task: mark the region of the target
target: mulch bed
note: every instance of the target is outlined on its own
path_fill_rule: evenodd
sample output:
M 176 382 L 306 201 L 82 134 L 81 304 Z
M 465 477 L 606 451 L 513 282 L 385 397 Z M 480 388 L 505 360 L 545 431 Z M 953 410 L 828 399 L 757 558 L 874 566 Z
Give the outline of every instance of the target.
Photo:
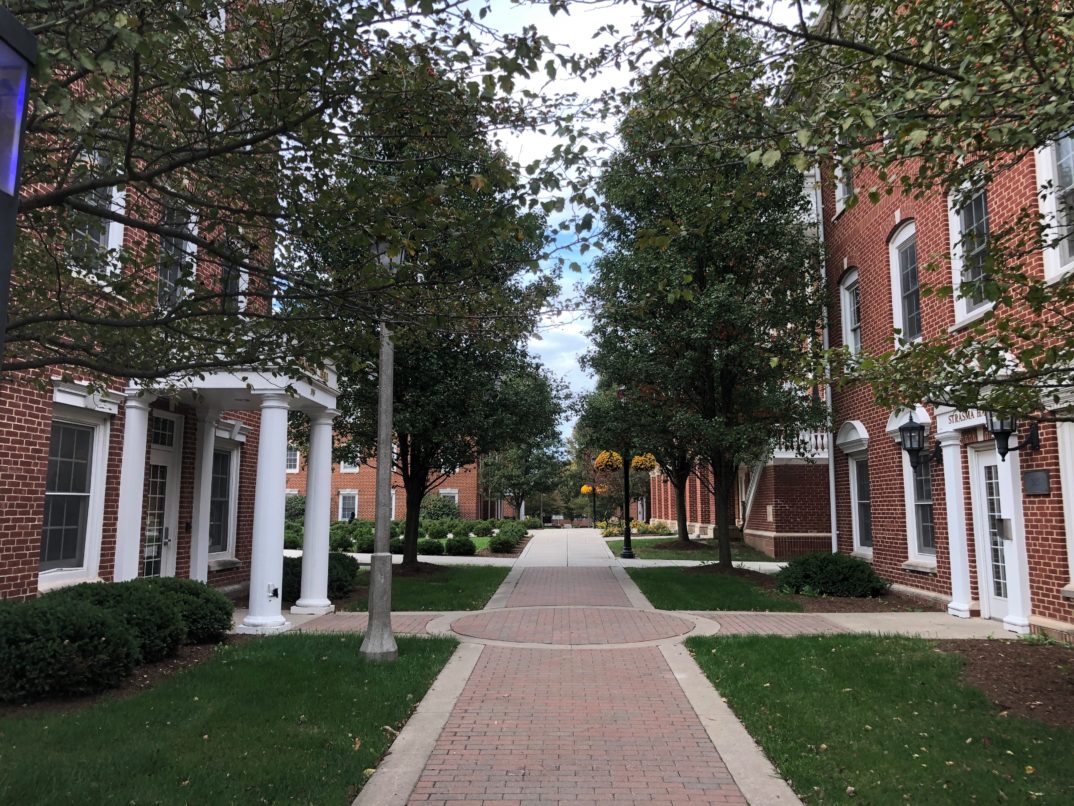
M 234 634 L 228 636 L 222 644 L 183 645 L 176 656 L 154 663 L 141 665 L 118 687 L 97 694 L 71 698 L 46 700 L 18 705 L 0 705 L 0 718 L 23 716 L 41 716 L 53 713 L 76 713 L 98 703 L 125 699 L 153 687 L 170 676 L 198 665 L 212 658 L 222 646 L 241 644 L 258 636 Z
M 805 612 L 816 613 L 866 612 L 868 613 L 942 611 L 947 609 L 942 603 L 892 592 L 874 598 L 824 597 L 813 597 L 796 594 L 784 594 L 776 592 L 775 576 L 741 568 L 723 569 L 716 564 L 684 569 L 687 573 L 724 574 L 743 577 L 751 581 L 759 587 L 769 590 L 774 598 L 800 603 Z
M 1041 644 L 1019 639 L 1015 640 L 948 640 L 935 642 L 939 651 L 958 654 L 965 660 L 962 681 L 980 690 L 1000 709 L 1000 715 L 1012 714 L 1053 726 L 1074 728 L 1074 645 Z
M 486 548 L 477 551 L 476 556 L 483 557 L 510 558 L 520 556 L 528 543 L 532 539 L 532 535 L 528 535 L 522 538 L 514 550 L 510 552 L 500 553 L 494 553 Z

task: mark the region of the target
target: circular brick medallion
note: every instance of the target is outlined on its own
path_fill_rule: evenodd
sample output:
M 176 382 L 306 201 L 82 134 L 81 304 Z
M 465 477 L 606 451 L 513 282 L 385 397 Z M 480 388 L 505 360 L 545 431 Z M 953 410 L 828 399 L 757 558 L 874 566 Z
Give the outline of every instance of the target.
M 534 643 L 554 645 L 600 645 L 638 643 L 676 637 L 689 632 L 695 625 L 686 619 L 655 611 L 644 611 L 622 608 L 536 607 L 532 608 L 508 608 L 484 611 L 459 618 L 450 627 L 457 634 L 479 639 L 515 643 Z

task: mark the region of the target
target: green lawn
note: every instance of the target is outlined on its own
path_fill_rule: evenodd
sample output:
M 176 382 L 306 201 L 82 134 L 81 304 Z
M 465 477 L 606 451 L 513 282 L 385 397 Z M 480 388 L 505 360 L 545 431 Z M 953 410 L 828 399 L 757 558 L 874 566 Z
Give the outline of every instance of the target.
M 715 562 L 718 558 L 716 547 L 712 540 L 693 540 L 693 544 L 700 544 L 704 550 L 692 549 L 657 549 L 653 546 L 673 540 L 674 536 L 653 538 L 632 538 L 632 547 L 638 559 L 669 560 L 687 560 Z M 732 542 L 732 556 L 734 561 L 765 562 L 773 562 L 772 558 L 744 543 Z M 622 552 L 623 540 L 609 540 L 608 548 L 617 556 Z
M 482 609 L 510 571 L 506 566 L 437 566 L 438 571 L 416 576 L 400 576 L 393 573 L 392 596 L 392 610 L 397 611 L 433 611 L 478 610 Z M 344 610 L 365 611 L 368 605 L 365 592 L 360 592 L 356 600 L 344 603 Z M 364 589 L 368 584 L 368 571 L 364 569 L 358 573 L 358 585 Z
M 1014 716 L 1002 717 L 980 691 L 959 684 L 960 658 L 935 651 L 925 640 L 896 637 L 852 636 L 770 637 L 742 636 L 721 638 L 689 638 L 687 644 L 703 670 L 793 788 L 809 803 L 1074 803 L 1074 769 L 1071 764 L 1074 730 L 1051 727 Z M 854 787 L 855 798 L 847 797 L 848 787 Z
M 125 699 L 100 703 L 73 714 L 21 715 L 0 720 L 0 804 L 292 803 L 349 804 L 363 783 L 363 771 L 376 766 L 391 740 L 384 726 L 400 728 L 451 655 L 457 642 L 444 638 L 397 638 L 401 657 L 393 664 L 369 664 L 359 659 L 360 635 L 285 635 L 223 648 L 215 658 L 167 679 L 147 691 Z
M 803 608 L 796 602 L 780 598 L 742 577 L 715 573 L 698 572 L 692 568 L 668 567 L 664 568 L 630 568 L 626 571 L 653 605 L 658 609 L 677 610 L 731 610 L 800 612 Z

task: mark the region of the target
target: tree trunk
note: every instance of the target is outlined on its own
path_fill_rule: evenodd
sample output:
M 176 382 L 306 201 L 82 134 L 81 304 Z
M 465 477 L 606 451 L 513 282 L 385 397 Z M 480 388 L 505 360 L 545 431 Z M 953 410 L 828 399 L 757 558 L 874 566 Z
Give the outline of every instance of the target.
M 415 567 L 418 563 L 418 546 L 420 519 L 420 507 L 425 494 L 425 483 L 415 477 L 404 482 L 406 497 L 406 516 L 404 534 L 404 548 L 402 566 L 407 567 Z
M 719 560 L 720 567 L 726 569 L 732 568 L 731 539 L 730 533 L 731 529 L 732 506 L 731 495 L 734 487 L 733 480 L 735 468 L 734 464 L 721 460 L 711 466 L 714 473 L 718 473 L 717 477 L 713 479 L 713 488 L 715 492 L 715 506 L 717 518 L 717 525 Z
M 677 525 L 677 536 L 679 541 L 689 543 L 689 536 L 687 520 L 686 489 L 686 480 L 682 483 L 677 485 L 673 483 L 673 488 L 675 492 L 676 517 Z

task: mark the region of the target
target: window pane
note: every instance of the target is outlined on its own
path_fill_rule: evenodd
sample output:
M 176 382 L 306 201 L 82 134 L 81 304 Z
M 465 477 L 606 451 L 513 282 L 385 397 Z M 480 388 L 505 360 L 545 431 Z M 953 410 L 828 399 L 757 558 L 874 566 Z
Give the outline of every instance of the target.
M 916 236 L 912 236 L 909 240 L 899 247 L 898 252 L 901 289 L 903 321 L 902 335 L 905 340 L 913 340 L 921 337 L 921 320 L 920 297 L 917 266 L 916 243 Z
M 341 494 L 340 499 L 340 520 L 348 520 L 356 516 L 356 494 Z
M 221 266 L 221 278 L 222 308 L 224 313 L 236 314 L 240 312 L 240 302 L 239 295 L 241 288 L 240 281 L 241 275 L 239 266 L 227 259 Z
M 922 463 L 914 472 L 914 479 L 915 514 L 917 530 L 917 549 L 919 553 L 928 554 L 935 554 L 935 549 L 931 479 L 931 472 L 929 463 Z
M 296 448 L 288 447 L 286 457 L 286 469 L 290 471 L 297 471 L 299 468 L 299 454 Z
M 92 452 L 94 428 L 57 422 L 52 425 L 46 482 L 41 551 L 41 570 L 78 566 L 83 565 L 89 504 Z
M 961 244 L 963 252 L 963 279 L 970 282 L 975 282 L 984 278 L 989 229 L 987 199 L 986 192 L 982 191 L 973 198 L 960 213 L 961 229 Z M 986 301 L 983 289 L 976 288 L 964 295 L 969 311 L 979 307 Z
M 162 308 L 174 307 L 180 299 L 183 281 L 188 278 L 192 262 L 189 247 L 189 242 L 182 238 L 174 235 L 162 235 L 160 239 L 158 270 L 158 306 Z M 169 230 L 190 231 L 192 222 L 191 212 L 180 208 L 168 206 L 164 210 L 161 220 L 161 225 Z
M 231 512 L 230 500 L 231 486 L 231 451 L 215 451 L 213 457 L 210 497 L 209 528 L 209 552 L 226 552 L 229 547 Z
M 856 503 L 859 544 L 864 547 L 872 547 L 871 516 L 871 496 L 869 483 L 868 464 L 863 460 L 857 460 L 852 462 L 855 476 L 857 499 Z

